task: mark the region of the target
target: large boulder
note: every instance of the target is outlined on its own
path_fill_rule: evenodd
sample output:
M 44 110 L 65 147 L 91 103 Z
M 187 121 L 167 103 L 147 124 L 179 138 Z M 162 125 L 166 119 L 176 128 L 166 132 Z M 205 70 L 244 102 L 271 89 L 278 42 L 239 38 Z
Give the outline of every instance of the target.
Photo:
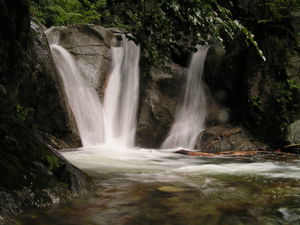
M 288 126 L 287 141 L 288 139 L 289 143 L 294 144 L 300 144 L 300 120 L 297 120 L 295 121 Z
M 19 101 L 18 105 L 20 113 L 24 113 L 24 119 L 27 125 L 35 129 L 47 143 L 57 148 L 66 147 L 77 147 L 81 145 L 77 132 L 76 124 L 73 117 L 72 113 L 67 105 L 60 78 L 55 66 L 46 36 L 45 36 L 43 27 L 37 23 L 31 22 L 31 28 L 33 43 L 31 50 L 31 57 L 32 61 L 31 66 L 31 72 L 28 76 L 24 77 L 22 84 L 19 87 Z M 66 145 L 52 145 L 54 139 L 59 139 L 66 143 Z
M 150 67 L 152 68 L 142 66 L 141 71 L 140 94 L 136 139 L 137 145 L 141 147 L 156 148 L 160 146 L 166 137 L 174 121 L 174 117 L 176 109 L 185 81 L 186 69 L 176 64 L 169 64 L 164 68 Z
M 94 87 L 98 90 L 100 96 L 102 97 L 104 92 L 105 85 L 105 81 L 110 70 L 111 60 L 111 53 L 110 49 L 112 42 L 114 38 L 114 34 L 110 31 L 100 26 L 94 25 L 75 25 L 73 26 L 64 26 L 52 28 L 59 32 L 60 36 L 59 40 L 59 44 L 69 51 L 74 57 L 81 71 L 84 76 L 90 83 Z
M 237 151 L 258 150 L 265 150 L 270 148 L 267 145 L 261 142 L 256 138 L 251 135 L 248 131 L 241 127 L 235 125 L 229 124 L 222 124 L 214 126 L 208 127 L 200 134 L 196 144 L 195 149 L 198 149 L 202 151 L 212 153 L 216 153 L 226 151 Z

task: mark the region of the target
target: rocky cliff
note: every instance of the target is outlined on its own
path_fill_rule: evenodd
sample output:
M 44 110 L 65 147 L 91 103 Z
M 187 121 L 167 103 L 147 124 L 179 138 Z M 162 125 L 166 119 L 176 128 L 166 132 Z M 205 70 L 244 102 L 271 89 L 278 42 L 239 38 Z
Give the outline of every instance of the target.
M 45 64 L 46 59 L 50 60 L 49 49 L 43 37 L 39 36 L 41 33 L 31 30 L 30 25 L 29 7 L 27 1 L 1 0 L 0 27 L 0 97 L 0 146 L 0 223 L 15 213 L 27 208 L 48 206 L 85 192 L 91 187 L 92 183 L 90 178 L 67 162 L 60 154 L 51 148 L 41 137 L 40 133 L 49 133 L 61 138 L 65 137 L 71 133 L 68 123 L 67 115 L 61 100 L 56 77 L 51 60 Z

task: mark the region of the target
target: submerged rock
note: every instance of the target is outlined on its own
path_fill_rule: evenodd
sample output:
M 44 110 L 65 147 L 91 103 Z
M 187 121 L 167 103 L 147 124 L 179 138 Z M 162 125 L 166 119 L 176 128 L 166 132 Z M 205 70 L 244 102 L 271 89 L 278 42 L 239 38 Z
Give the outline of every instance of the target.
M 160 191 L 166 193 L 176 193 L 183 192 L 186 190 L 180 187 L 170 186 L 162 186 L 157 189 Z

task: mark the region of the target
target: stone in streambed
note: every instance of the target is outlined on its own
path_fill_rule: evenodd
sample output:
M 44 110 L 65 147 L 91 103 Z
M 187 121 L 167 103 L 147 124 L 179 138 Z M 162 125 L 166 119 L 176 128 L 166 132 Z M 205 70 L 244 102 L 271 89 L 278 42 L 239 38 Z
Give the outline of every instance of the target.
M 167 193 L 174 193 L 183 192 L 186 190 L 184 189 L 179 187 L 169 186 L 162 186 L 158 188 L 159 191 Z

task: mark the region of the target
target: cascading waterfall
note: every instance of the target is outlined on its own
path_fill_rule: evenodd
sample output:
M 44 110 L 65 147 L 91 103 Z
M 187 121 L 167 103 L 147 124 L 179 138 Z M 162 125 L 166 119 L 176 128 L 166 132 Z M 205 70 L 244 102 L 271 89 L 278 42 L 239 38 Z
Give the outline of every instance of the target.
M 49 28 L 46 32 L 50 45 L 52 54 L 55 60 L 56 66 L 63 81 L 64 88 L 67 99 L 76 121 L 79 133 L 83 146 L 88 146 L 97 145 L 103 142 L 104 138 L 103 131 L 103 116 L 101 103 L 96 91 L 83 77 L 75 61 L 69 52 L 61 46 L 59 44 L 59 32 Z
M 189 67 L 187 76 L 187 81 L 184 94 L 183 103 L 177 107 L 177 110 L 175 116 L 175 121 L 166 139 L 162 145 L 164 149 L 181 147 L 190 149 L 194 148 L 197 138 L 199 134 L 204 128 L 204 124 L 206 116 L 206 102 L 205 89 L 202 77 L 204 66 L 205 60 L 209 46 L 197 46 L 197 52 L 193 54 Z
M 104 97 L 103 107 L 94 87 L 91 86 L 83 77 L 75 61 L 66 49 L 59 45 L 59 31 L 50 28 L 46 33 L 50 44 L 51 50 L 59 72 L 62 78 L 66 95 L 70 106 L 75 117 L 80 136 L 83 146 L 89 146 L 102 144 L 115 145 L 126 147 L 130 147 L 134 146 L 134 142 L 136 130 L 136 117 L 138 101 L 139 77 L 139 62 L 140 50 L 139 46 L 135 45 L 133 41 L 123 38 L 120 47 L 112 47 L 112 72 L 109 78 Z
M 134 142 L 136 130 L 136 116 L 138 103 L 139 79 L 139 64 L 140 48 L 133 41 L 123 38 L 121 43 L 121 47 L 112 47 L 112 61 L 113 67 L 105 93 L 104 100 L 104 116 L 105 144 L 115 144 L 126 147 L 130 147 L 134 146 Z

